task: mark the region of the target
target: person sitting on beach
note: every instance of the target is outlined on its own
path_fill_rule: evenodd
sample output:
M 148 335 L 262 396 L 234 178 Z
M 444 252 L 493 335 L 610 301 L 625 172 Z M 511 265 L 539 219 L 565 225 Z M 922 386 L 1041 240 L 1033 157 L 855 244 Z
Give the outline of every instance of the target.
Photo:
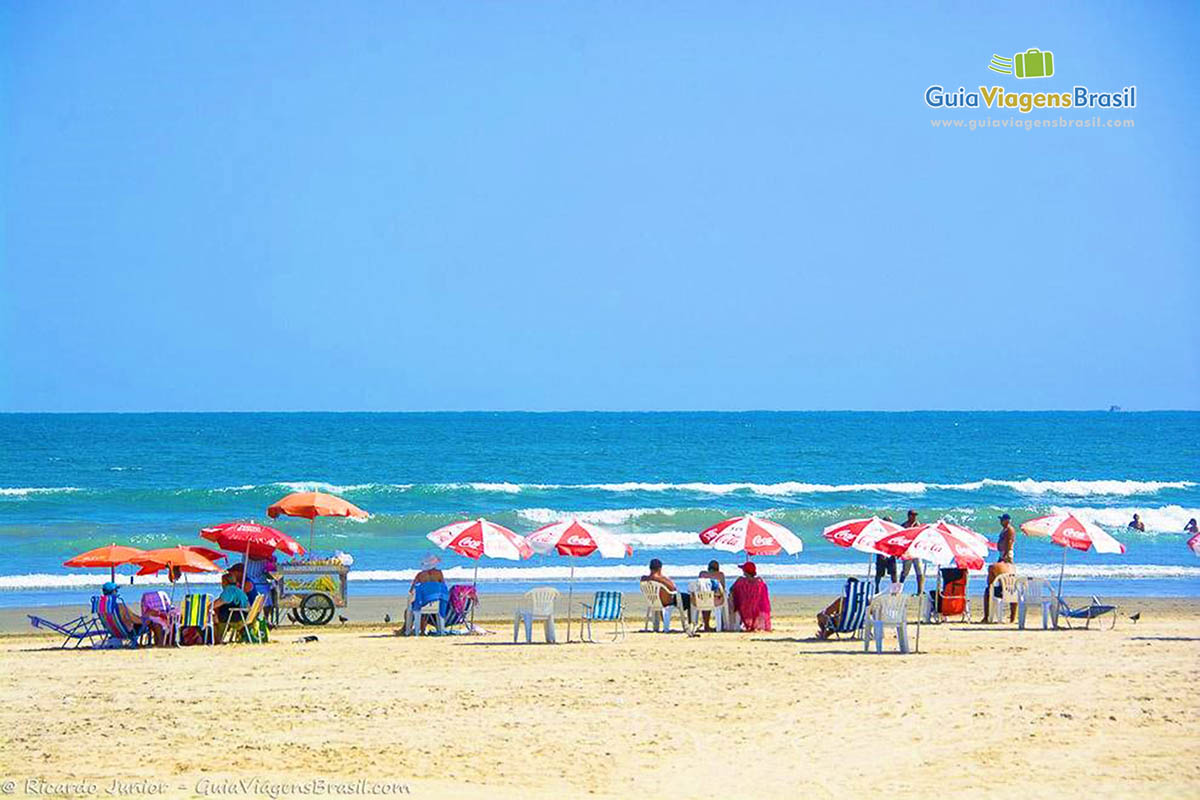
M 1015 572 L 1015 550 L 1016 532 L 1011 522 L 1010 514 L 1004 513 L 999 518 L 1001 525 L 1001 532 L 998 538 L 997 549 L 997 561 L 989 566 L 983 605 L 983 622 L 989 620 L 990 604 L 993 599 L 993 585 L 1000 575 L 1007 573 Z M 1010 623 L 1015 621 L 1018 607 L 1016 603 L 1010 603 Z
M 167 592 L 157 590 L 144 592 L 140 602 L 142 619 L 148 623 L 151 634 L 156 645 L 161 646 L 165 644 L 176 620 L 176 615 Z
M 433 554 L 423 560 L 421 570 L 417 572 L 410 586 L 409 607 L 406 613 L 406 621 L 405 630 L 412 630 L 410 623 L 414 614 L 418 614 L 420 608 L 435 601 L 439 603 L 439 612 L 444 619 L 449 609 L 449 590 L 445 583 L 443 574 L 439 567 L 440 559 Z M 422 615 L 420 622 L 420 633 L 423 634 L 430 620 Z
M 720 568 L 719 561 L 711 560 L 706 569 L 700 572 L 698 578 L 703 579 L 709 579 L 715 594 L 715 601 L 718 606 L 725 605 L 725 577 Z M 702 615 L 705 632 L 714 632 L 711 623 L 711 612 L 703 610 Z
M 1141 532 L 1145 532 L 1145 525 L 1140 519 L 1139 515 L 1135 513 L 1132 518 L 1127 527 L 1129 529 L 1136 530 Z
M 1200 532 L 1200 528 L 1198 528 L 1197 521 L 1194 517 L 1187 522 L 1184 528 L 1184 533 L 1196 534 L 1194 533 Z
M 740 565 L 743 575 L 737 579 L 731 587 L 730 592 L 735 612 L 741 620 L 742 629 L 746 631 L 771 631 L 771 609 L 767 584 L 757 576 L 757 566 L 752 562 L 748 561 Z
M 106 596 L 113 598 L 116 602 L 117 611 L 121 621 L 128 631 L 134 631 L 142 625 L 142 617 L 128 608 L 126 604 L 120 600 L 119 593 L 119 587 L 115 582 L 109 581 L 102 584 L 102 593 Z
M 649 573 L 640 579 L 641 583 L 652 582 L 660 584 L 660 599 L 664 607 L 675 606 L 678 602 L 683 609 L 686 622 L 691 606 L 691 597 L 689 593 L 678 591 L 675 583 L 669 578 L 662 574 L 662 561 L 654 557 L 649 563 Z
M 213 604 L 214 613 L 216 618 L 215 634 L 217 643 L 223 639 L 224 629 L 235 609 L 243 610 L 249 608 L 249 601 L 244 591 L 238 584 L 231 570 L 221 574 L 222 591 Z

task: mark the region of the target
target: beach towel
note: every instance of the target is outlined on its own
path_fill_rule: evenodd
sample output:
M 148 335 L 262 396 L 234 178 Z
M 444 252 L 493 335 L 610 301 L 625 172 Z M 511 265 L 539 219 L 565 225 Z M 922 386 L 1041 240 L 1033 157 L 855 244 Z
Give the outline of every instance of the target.
M 736 580 L 731 589 L 731 595 L 736 612 L 741 620 L 743 629 L 749 631 L 771 631 L 771 609 L 767 585 L 762 579 L 741 577 Z
M 450 588 L 449 593 L 449 603 L 454 612 L 461 617 L 468 609 L 469 602 L 477 600 L 477 594 L 475 586 L 471 585 L 459 584 Z
M 412 605 L 414 612 L 431 602 L 439 601 L 439 614 L 444 618 L 449 610 L 449 592 L 444 582 L 426 582 L 416 584 L 414 588 L 414 598 Z

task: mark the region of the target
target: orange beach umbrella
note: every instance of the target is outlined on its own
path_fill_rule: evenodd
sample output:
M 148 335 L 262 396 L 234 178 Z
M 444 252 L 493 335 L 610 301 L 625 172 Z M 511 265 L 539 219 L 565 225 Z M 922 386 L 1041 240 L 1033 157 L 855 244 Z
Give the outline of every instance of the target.
M 79 554 L 64 562 L 63 566 L 77 568 L 110 568 L 111 578 L 115 580 L 115 567 L 130 563 L 145 552 L 138 548 L 114 544 L 101 547 Z
M 186 546 L 163 548 L 147 551 L 131 561 L 142 567 L 138 574 L 142 575 L 155 573 L 165 569 L 176 569 L 182 572 L 192 573 L 207 572 L 221 572 L 222 568 L 196 550 L 205 549 Z
M 316 517 L 350 517 L 365 520 L 369 515 L 366 511 L 339 497 L 321 492 L 298 492 L 287 495 L 267 508 L 267 515 L 273 519 L 283 515 L 310 519 L 310 550 L 313 543 L 313 533 Z

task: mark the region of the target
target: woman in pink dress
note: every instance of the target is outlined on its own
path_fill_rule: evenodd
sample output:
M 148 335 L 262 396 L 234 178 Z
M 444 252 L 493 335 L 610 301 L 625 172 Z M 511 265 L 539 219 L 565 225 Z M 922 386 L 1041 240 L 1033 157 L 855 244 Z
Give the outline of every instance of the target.
M 767 584 L 757 576 L 757 568 L 753 562 L 748 561 L 739 566 L 743 573 L 732 585 L 730 592 L 734 608 L 741 621 L 742 629 L 748 631 L 771 631 L 771 609 Z

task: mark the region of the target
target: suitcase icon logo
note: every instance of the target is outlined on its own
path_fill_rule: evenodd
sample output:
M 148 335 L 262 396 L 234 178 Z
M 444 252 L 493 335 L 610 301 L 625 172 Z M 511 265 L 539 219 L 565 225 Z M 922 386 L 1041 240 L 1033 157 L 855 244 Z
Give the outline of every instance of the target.
M 1031 48 L 1024 52 L 1016 54 L 1010 58 L 993 54 L 988 68 L 992 71 L 1002 74 L 1014 75 L 1019 79 L 1051 77 L 1054 73 L 1054 60 L 1052 51 L 1043 51 L 1036 48 Z

